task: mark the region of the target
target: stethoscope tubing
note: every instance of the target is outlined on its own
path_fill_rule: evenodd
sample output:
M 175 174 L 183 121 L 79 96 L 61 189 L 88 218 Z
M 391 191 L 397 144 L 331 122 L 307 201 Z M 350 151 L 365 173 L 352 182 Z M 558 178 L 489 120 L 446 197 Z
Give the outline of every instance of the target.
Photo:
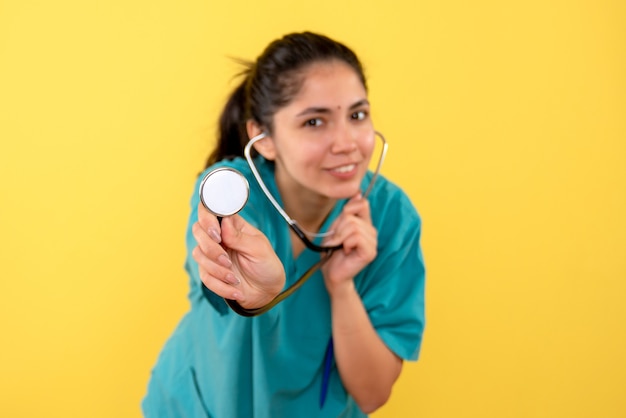
M 230 308 L 240 315 L 247 317 L 251 317 L 260 315 L 268 311 L 295 292 L 298 289 L 319 269 L 327 262 L 335 251 L 341 249 L 342 245 L 327 247 L 314 244 L 306 235 L 293 219 L 291 219 L 274 198 L 268 189 L 261 177 L 251 156 L 251 151 L 253 144 L 267 136 L 264 132 L 250 139 L 244 150 L 244 155 L 258 184 L 267 198 L 296 234 L 306 247 L 314 251 L 322 253 L 320 260 L 310 267 L 299 279 L 273 299 L 272 301 L 263 307 L 251 309 L 243 308 L 236 300 L 224 299 Z M 379 174 L 383 162 L 386 156 L 388 145 L 383 135 L 376 131 L 375 134 L 381 138 L 383 145 L 378 162 L 367 189 L 363 195 L 364 199 L 368 196 L 372 189 L 375 181 Z
M 288 224 L 291 228 L 307 247 L 312 250 L 318 252 L 341 249 L 342 245 L 331 247 L 320 246 L 314 243 L 307 237 L 305 232 L 298 226 L 296 221 L 289 216 L 278 203 L 265 184 L 260 175 L 251 155 L 252 148 L 255 143 L 267 137 L 267 133 L 263 132 L 255 136 L 249 140 L 244 149 L 244 155 L 251 170 L 258 184 L 269 201 Z M 363 198 L 367 198 L 373 187 L 378 176 L 387 152 L 388 146 L 387 142 L 383 135 L 378 131 L 374 131 L 375 135 L 381 139 L 382 143 L 382 147 L 375 171 L 374 171 L 367 188 L 363 194 Z

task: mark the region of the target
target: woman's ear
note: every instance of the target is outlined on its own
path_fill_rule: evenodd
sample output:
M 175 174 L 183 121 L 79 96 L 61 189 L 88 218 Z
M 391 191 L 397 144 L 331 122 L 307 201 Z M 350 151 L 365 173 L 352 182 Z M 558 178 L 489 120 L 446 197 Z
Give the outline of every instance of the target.
M 276 155 L 275 149 L 274 142 L 267 132 L 262 129 L 256 122 L 250 119 L 246 123 L 246 128 L 248 136 L 250 139 L 261 134 L 265 131 L 266 137 L 258 141 L 253 144 L 254 149 L 266 159 L 271 161 L 275 159 Z

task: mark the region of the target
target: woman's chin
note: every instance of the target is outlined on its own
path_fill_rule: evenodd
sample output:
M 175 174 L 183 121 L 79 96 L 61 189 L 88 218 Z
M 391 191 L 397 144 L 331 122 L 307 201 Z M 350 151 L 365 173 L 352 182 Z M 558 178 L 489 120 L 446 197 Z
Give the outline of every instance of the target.
M 331 191 L 333 192 L 328 195 L 329 198 L 339 200 L 349 199 L 355 196 L 359 193 L 361 192 L 360 188 L 357 186 L 353 187 L 347 187 L 340 190 L 338 189 Z

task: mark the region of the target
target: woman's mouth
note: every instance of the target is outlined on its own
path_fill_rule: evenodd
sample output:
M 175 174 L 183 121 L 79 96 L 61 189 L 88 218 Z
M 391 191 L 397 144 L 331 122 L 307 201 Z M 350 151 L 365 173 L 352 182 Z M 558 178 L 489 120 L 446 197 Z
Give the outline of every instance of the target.
M 346 165 L 338 167 L 331 169 L 331 172 L 340 174 L 344 174 L 352 172 L 356 167 L 356 164 L 348 164 L 350 165 Z
M 352 163 L 353 164 L 348 164 L 332 168 L 328 170 L 329 174 L 335 178 L 341 180 L 351 180 L 354 176 L 358 174 L 358 164 Z

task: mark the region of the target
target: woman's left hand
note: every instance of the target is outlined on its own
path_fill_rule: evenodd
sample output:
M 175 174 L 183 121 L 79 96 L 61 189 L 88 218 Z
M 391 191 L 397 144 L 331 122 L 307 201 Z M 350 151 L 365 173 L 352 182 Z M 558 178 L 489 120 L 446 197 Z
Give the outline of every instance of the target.
M 322 268 L 323 275 L 327 289 L 331 295 L 346 285 L 352 285 L 352 279 L 368 264 L 375 259 L 377 252 L 377 231 L 372 224 L 370 212 L 369 202 L 359 194 L 348 201 L 344 207 L 341 214 L 333 223 L 330 228 L 335 233 L 324 240 L 323 245 L 328 246 L 343 244 L 343 248 L 336 251 Z

